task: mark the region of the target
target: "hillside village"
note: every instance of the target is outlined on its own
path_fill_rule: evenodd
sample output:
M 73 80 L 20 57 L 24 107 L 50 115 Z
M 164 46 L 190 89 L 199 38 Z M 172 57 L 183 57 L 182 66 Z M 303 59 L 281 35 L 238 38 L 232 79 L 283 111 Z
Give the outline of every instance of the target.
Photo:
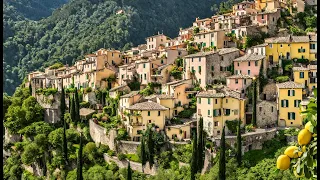
M 45 121 L 52 123 L 60 122 L 59 96 L 63 88 L 66 93 L 66 103 L 68 110 L 76 90 L 81 95 L 80 114 L 82 121 L 87 121 L 92 126 L 99 126 L 106 129 L 108 139 L 111 131 L 115 130 L 118 137 L 120 131 L 125 130 L 126 137 L 122 137 L 122 141 L 140 142 L 142 134 L 150 124 L 168 140 L 173 143 L 187 143 L 191 141 L 193 131 L 196 131 L 199 120 L 203 118 L 203 127 L 209 140 L 219 142 L 223 127 L 226 126 L 226 136 L 236 136 L 231 124 L 239 120 L 245 131 L 243 135 L 254 132 L 266 132 L 273 128 L 303 127 L 303 119 L 299 113 L 301 107 L 306 107 L 310 98 L 314 96 L 313 90 L 317 87 L 317 32 L 309 32 L 305 35 L 301 36 L 292 35 L 277 27 L 284 10 L 292 13 L 303 12 L 306 6 L 316 6 L 313 1 L 296 0 L 292 2 L 272 0 L 255 0 L 254 2 L 244 1 L 234 5 L 232 12 L 202 19 L 196 18 L 191 27 L 180 29 L 177 37 L 171 38 L 162 33 L 158 33 L 145 39 L 146 43 L 122 52 L 118 50 L 101 48 L 91 54 L 87 54 L 84 59 L 78 60 L 71 66 L 58 63 L 46 68 L 44 72 L 37 71 L 29 73 L 24 86 L 31 88 L 32 94 L 45 110 Z M 257 36 L 268 33 L 269 37 L 261 40 L 262 42 L 254 45 L 250 37 Z M 248 147 L 245 151 L 260 148 L 253 145 Z M 102 138 L 91 137 L 99 143 L 103 143 Z M 51 101 L 43 100 L 51 96 Z M 97 132 L 90 132 L 92 137 Z M 104 142 L 111 147 L 110 142 Z

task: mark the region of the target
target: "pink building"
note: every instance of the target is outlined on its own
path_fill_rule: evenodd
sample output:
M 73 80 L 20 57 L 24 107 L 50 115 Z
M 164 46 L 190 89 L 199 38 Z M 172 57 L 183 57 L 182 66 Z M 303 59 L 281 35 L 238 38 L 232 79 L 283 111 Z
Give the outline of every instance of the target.
M 237 75 L 230 76 L 226 78 L 226 83 L 228 88 L 232 90 L 241 91 L 243 93 L 246 88 L 251 85 L 252 81 L 252 77 L 248 75 L 236 74 Z
M 241 2 L 233 6 L 233 14 L 237 16 L 249 14 L 254 14 L 256 13 L 255 4 L 254 2 L 244 1 L 242 2 Z
M 239 74 L 248 75 L 252 77 L 254 76 L 258 76 L 260 71 L 260 67 L 262 63 L 262 62 L 266 62 L 265 60 L 265 56 L 261 55 L 253 54 L 247 54 L 234 60 L 234 70 L 236 75 Z M 264 70 L 266 66 L 264 63 Z

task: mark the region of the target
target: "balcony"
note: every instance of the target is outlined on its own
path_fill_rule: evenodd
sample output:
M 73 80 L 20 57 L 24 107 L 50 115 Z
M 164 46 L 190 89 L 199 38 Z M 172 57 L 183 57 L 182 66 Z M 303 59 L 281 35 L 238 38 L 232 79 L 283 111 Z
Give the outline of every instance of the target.
M 135 123 L 130 123 L 131 126 L 144 126 L 144 124 L 140 122 L 133 122 Z

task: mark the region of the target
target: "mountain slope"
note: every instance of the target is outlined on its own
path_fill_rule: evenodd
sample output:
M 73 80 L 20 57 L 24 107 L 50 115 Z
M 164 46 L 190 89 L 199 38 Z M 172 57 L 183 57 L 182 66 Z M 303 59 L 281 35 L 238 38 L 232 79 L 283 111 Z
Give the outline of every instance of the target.
M 191 26 L 196 17 L 208 17 L 212 15 L 210 8 L 214 0 L 202 0 L 198 1 L 188 0 L 177 0 L 173 1 L 165 0 L 117 0 L 113 1 L 109 0 L 73 0 L 54 11 L 50 17 L 37 21 L 25 20 L 16 22 L 12 28 L 12 33 L 5 30 L 4 53 L 4 73 L 5 91 L 11 94 L 28 72 L 44 67 L 48 66 L 55 62 L 61 62 L 70 64 L 87 54 L 103 47 L 108 48 L 125 49 L 141 43 L 145 43 L 145 38 L 158 32 L 159 31 L 171 37 L 176 37 L 180 27 L 184 27 Z M 121 14 L 115 14 L 120 9 L 125 11 Z

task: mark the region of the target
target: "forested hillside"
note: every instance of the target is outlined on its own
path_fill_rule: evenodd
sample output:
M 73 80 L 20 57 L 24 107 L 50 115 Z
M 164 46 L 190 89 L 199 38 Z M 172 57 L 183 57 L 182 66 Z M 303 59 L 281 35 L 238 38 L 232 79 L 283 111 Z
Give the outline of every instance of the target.
M 213 0 L 202 0 L 198 1 L 186 0 L 160 0 L 156 1 L 152 0 L 73 0 L 54 11 L 51 16 L 38 21 L 28 20 L 23 20 L 15 10 L 16 9 L 5 8 L 4 29 L 4 85 L 5 91 L 11 95 L 28 72 L 38 69 L 42 67 L 46 67 L 56 62 L 61 62 L 70 64 L 84 55 L 103 47 L 107 48 L 126 49 L 130 47 L 144 42 L 146 37 L 154 34 L 160 31 L 171 37 L 177 36 L 180 27 L 184 27 L 191 26 L 196 17 L 202 18 L 211 16 L 214 13 L 210 10 Z M 121 9 L 125 12 L 121 14 L 116 14 Z M 17 14 L 12 17 L 10 14 Z

